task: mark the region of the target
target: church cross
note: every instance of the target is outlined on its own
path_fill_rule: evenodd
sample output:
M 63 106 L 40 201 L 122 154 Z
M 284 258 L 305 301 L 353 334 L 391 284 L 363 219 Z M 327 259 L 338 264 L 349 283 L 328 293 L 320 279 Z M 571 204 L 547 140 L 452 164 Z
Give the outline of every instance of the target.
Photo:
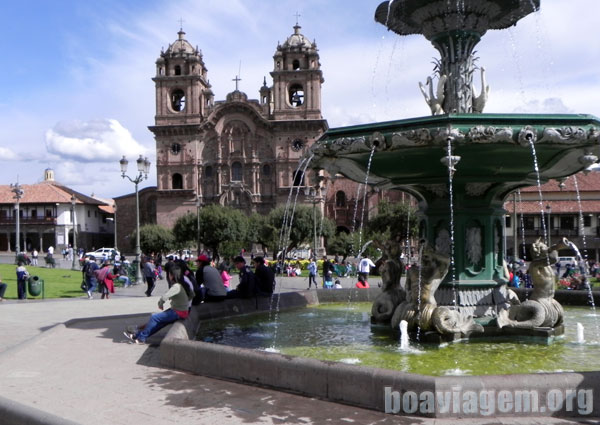
M 303 16 L 297 11 L 295 15 L 294 15 L 296 18 L 296 26 L 298 26 L 299 21 L 299 17 Z
M 180 26 L 180 30 L 182 30 L 183 24 L 185 22 L 181 17 L 179 20 Z
M 236 77 L 231 81 L 235 81 L 236 85 L 236 91 L 238 91 L 239 85 L 239 81 L 243 80 L 238 76 L 240 75 L 236 75 Z

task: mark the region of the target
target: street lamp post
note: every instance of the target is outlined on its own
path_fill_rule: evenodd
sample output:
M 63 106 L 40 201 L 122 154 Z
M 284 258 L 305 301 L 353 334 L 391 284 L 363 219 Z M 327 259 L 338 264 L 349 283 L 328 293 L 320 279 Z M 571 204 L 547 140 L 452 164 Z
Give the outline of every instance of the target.
M 117 205 L 115 201 L 114 206 L 114 216 L 113 220 L 114 240 L 114 248 L 117 252 L 118 251 L 118 247 L 117 228 Z
M 201 200 L 199 195 L 196 199 L 197 215 L 197 254 L 200 255 L 200 247 L 201 243 L 200 236 L 200 216 Z
M 16 254 L 16 258 L 18 258 L 20 251 L 20 200 L 23 196 L 24 192 L 22 188 L 18 182 L 14 184 L 10 184 L 11 190 L 14 194 L 16 201 L 15 207 L 16 215 L 16 242 L 15 246 Z
M 548 245 L 550 248 L 551 244 L 551 227 L 552 229 L 551 220 L 551 206 L 548 204 L 546 207 L 547 214 L 548 220 Z
M 71 201 L 72 220 L 73 224 L 73 237 L 72 248 L 73 252 L 72 259 L 72 270 L 79 270 L 79 256 L 77 252 L 76 233 L 76 212 L 75 208 L 77 199 L 76 200 L 75 194 L 72 194 Z
M 317 231 L 316 216 L 316 212 L 317 194 L 315 188 L 306 185 L 305 190 L 305 194 L 307 198 L 311 197 L 311 201 L 313 206 L 313 230 L 314 234 L 313 245 L 313 257 L 317 259 Z
M 145 179 L 147 179 L 150 167 L 150 161 L 141 155 L 136 162 L 137 163 L 138 173 L 134 179 L 126 175 L 128 165 L 128 161 L 125 156 L 119 161 L 121 170 L 122 178 L 126 178 L 135 184 L 136 206 L 136 244 L 135 248 L 136 260 L 136 284 L 143 284 L 143 281 L 141 271 L 141 259 L 140 236 L 139 232 L 140 228 L 139 215 L 139 201 L 138 184 Z

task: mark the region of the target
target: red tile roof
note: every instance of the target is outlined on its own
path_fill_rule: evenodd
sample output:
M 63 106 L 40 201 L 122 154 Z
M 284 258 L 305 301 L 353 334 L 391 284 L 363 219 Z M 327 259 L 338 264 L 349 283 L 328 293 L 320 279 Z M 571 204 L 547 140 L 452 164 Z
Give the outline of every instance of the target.
M 577 201 L 548 201 L 544 200 L 542 204 L 544 209 L 544 213 L 547 214 L 546 206 L 550 205 L 551 209 L 550 214 L 579 214 L 579 206 Z M 523 213 L 528 214 L 541 214 L 540 209 L 540 205 L 538 201 L 522 201 L 521 203 L 517 202 L 516 208 L 517 214 Z M 582 212 L 587 214 L 592 213 L 600 213 L 600 200 L 584 200 L 581 202 Z M 504 207 L 510 215 L 513 213 L 514 208 L 512 200 L 511 200 L 504 203 Z
M 101 205 L 97 208 L 102 211 L 108 214 L 114 214 L 115 212 L 115 210 L 113 206 L 111 205 Z
M 600 191 L 600 172 L 596 171 L 592 171 L 587 175 L 581 172 L 573 176 L 568 177 L 566 181 L 564 182 L 565 186 L 562 190 L 562 192 L 569 191 L 575 191 L 575 177 L 579 188 L 579 192 L 592 191 Z M 561 191 L 556 180 L 550 180 L 550 181 L 542 185 L 541 188 L 543 192 L 561 192 Z M 531 186 L 529 187 L 521 188 L 521 192 L 532 192 L 537 191 L 537 186 Z
M 40 183 L 31 185 L 21 185 L 24 193 L 19 203 L 25 204 L 60 203 L 60 204 L 71 203 L 71 196 L 75 195 L 78 204 L 104 205 L 104 203 L 100 201 L 66 187 L 56 182 L 50 181 L 45 181 Z M 16 200 L 12 191 L 10 185 L 0 185 L 0 204 L 14 204 Z

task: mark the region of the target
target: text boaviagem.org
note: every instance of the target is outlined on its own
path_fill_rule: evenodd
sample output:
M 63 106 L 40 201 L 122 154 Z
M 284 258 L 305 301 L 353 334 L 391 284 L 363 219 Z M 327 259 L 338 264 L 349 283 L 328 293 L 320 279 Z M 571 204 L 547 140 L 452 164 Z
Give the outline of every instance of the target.
M 581 415 L 590 415 L 593 410 L 593 389 L 552 389 L 547 392 L 545 397 L 540 397 L 538 390 L 484 390 L 478 391 L 464 390 L 459 386 L 453 386 L 449 391 L 424 391 L 419 393 L 412 391 L 407 391 L 402 394 L 398 391 L 393 391 L 391 387 L 384 387 L 385 407 L 385 413 L 421 414 L 442 413 L 489 416 L 496 414 L 519 413 L 533 413 L 556 412 L 563 410 L 567 412 L 576 412 Z

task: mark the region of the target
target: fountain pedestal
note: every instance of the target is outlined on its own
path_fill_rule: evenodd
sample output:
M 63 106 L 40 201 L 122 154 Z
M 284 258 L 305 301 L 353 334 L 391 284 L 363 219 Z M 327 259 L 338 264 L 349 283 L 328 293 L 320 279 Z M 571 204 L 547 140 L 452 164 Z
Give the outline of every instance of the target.
M 504 244 L 504 199 L 516 189 L 537 184 L 538 176 L 534 169 L 531 142 L 536 147 L 540 182 L 567 177 L 590 166 L 590 160 L 600 156 L 600 119 L 585 115 L 447 114 L 443 115 L 333 129 L 329 130 L 311 149 L 314 154 L 313 167 L 327 170 L 330 175 L 342 174 L 358 182 L 364 182 L 371 150 L 375 150 L 369 175 L 369 183 L 384 189 L 404 190 L 417 198 L 421 217 L 420 234 L 436 251 L 449 256 L 452 247 L 450 219 L 454 216 L 454 267 L 450 269 L 436 296 L 439 305 L 454 305 L 455 297 L 461 310 L 476 317 L 494 315 L 498 307 L 506 302 L 506 277 L 503 272 Z M 450 204 L 450 175 L 448 167 L 448 143 L 451 155 L 461 157 L 452 174 L 453 215 Z

